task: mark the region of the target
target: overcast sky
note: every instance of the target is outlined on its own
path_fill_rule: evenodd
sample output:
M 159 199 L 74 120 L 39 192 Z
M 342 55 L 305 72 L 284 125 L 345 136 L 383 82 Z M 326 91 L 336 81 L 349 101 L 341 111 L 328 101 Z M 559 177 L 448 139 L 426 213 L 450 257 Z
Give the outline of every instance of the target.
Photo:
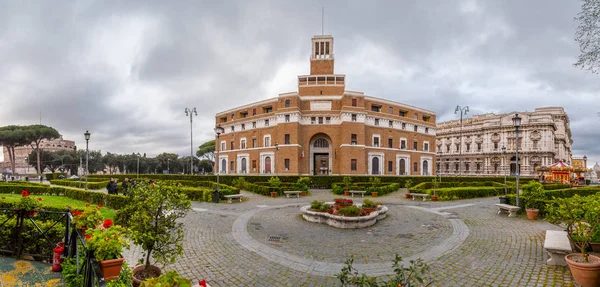
M 438 121 L 454 119 L 454 106 L 468 105 L 472 113 L 525 111 L 544 106 L 563 106 L 569 115 L 573 134 L 573 155 L 587 156 L 590 165 L 600 160 L 599 100 L 600 76 L 572 67 L 580 50 L 573 39 L 576 23 L 572 20 L 580 10 L 580 1 L 540 0 L 536 1 L 218 1 L 23 1 L 0 1 L 0 125 L 39 123 L 41 110 L 42 123 L 54 127 L 67 139 L 75 140 L 79 148 L 85 148 L 84 131 L 91 131 L 90 148 L 119 153 L 145 152 L 152 156 L 165 151 L 189 155 L 190 125 L 183 109 L 194 107 L 199 111 L 193 126 L 195 146 L 213 138 L 214 113 L 297 89 L 297 75 L 309 73 L 310 37 L 321 33 L 321 6 L 325 9 L 324 31 L 335 38 L 336 73 L 347 74 L 347 89 L 432 110 L 438 114 Z

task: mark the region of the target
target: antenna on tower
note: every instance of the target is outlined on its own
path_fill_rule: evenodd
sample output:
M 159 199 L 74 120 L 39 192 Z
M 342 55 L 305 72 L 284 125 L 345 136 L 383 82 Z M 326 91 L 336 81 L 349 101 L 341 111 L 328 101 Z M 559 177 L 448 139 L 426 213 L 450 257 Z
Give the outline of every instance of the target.
M 324 7 L 322 7 L 322 35 L 324 35 Z

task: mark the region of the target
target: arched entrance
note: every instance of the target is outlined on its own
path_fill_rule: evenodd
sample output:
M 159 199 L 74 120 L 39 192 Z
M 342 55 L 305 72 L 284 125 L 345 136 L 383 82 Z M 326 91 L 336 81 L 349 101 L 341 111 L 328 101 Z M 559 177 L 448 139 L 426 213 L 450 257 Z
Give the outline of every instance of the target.
M 310 170 L 313 175 L 328 175 L 331 171 L 332 167 L 331 156 L 331 140 L 327 135 L 323 134 L 317 134 L 311 139 L 310 144 Z
M 247 174 L 247 167 L 246 169 L 247 163 L 246 158 L 242 158 L 241 163 L 241 173 L 245 174 L 246 172 Z
M 428 162 L 427 160 L 424 160 L 422 164 L 422 175 L 429 175 Z
M 226 159 L 222 159 L 221 162 L 221 173 L 226 173 L 227 169 L 226 171 L 227 160 Z
M 380 174 L 379 167 L 379 157 L 373 157 L 372 160 L 372 173 L 373 175 L 377 175 Z
M 265 158 L 265 170 L 264 168 L 265 173 L 270 174 L 271 172 L 271 158 L 272 157 L 268 156 L 266 157 Z

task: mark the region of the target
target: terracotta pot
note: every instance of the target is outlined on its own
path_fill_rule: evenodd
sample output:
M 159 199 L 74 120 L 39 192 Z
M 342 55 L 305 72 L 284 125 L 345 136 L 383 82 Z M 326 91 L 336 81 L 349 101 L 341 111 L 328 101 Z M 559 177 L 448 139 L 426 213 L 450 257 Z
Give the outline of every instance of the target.
M 406 193 L 405 195 L 405 199 L 406 198 L 410 199 L 411 198 L 410 194 Z
M 539 210 L 534 208 L 528 208 L 527 207 L 526 212 L 528 219 L 532 220 L 536 220 L 539 212 Z
M 431 200 L 433 201 L 437 201 L 438 200 L 438 196 L 431 196 Z
M 122 256 L 121 258 L 108 260 L 99 261 L 100 265 L 100 269 L 104 277 L 105 281 L 117 280 L 121 271 L 124 259 Z
M 276 196 L 277 198 L 277 192 L 272 192 L 270 193 L 271 197 L 275 198 Z
M 378 196 L 378 192 L 372 192 L 372 197 L 377 197 Z
M 144 280 L 137 279 L 135 276 L 136 273 L 142 270 L 144 270 L 145 266 L 146 265 L 139 265 L 132 269 L 132 271 L 133 277 L 132 275 L 133 282 L 133 286 L 135 287 L 139 287 Z M 161 272 L 161 270 L 159 267 L 152 265 L 150 265 L 151 274 L 153 272 L 155 272 L 159 275 L 156 277 L 160 276 Z
M 592 287 L 599 286 L 600 282 L 600 257 L 589 255 L 589 260 L 594 262 L 583 263 L 577 262 L 582 260 L 582 254 L 570 254 L 565 256 L 565 260 L 569 266 L 576 283 L 583 287 Z
M 305 191 L 301 191 L 301 195 L 300 193 L 301 196 L 306 196 L 307 194 L 307 192 Z
M 590 245 L 593 252 L 595 252 L 600 253 L 600 242 L 591 242 Z
M 350 194 L 350 193 L 347 189 L 345 192 L 344 190 L 344 195 L 347 196 L 351 195 Z

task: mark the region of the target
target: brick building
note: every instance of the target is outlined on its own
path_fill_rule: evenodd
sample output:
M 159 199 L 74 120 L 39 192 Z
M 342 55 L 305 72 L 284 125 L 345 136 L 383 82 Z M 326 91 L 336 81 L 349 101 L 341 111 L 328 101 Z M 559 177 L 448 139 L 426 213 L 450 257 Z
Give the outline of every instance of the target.
M 338 175 L 431 175 L 435 164 L 436 115 L 432 111 L 366 95 L 360 92 L 345 90 L 345 75 L 334 73 L 333 36 L 323 35 L 312 37 L 312 53 L 310 59 L 310 74 L 298 76 L 298 92 L 282 93 L 277 97 L 249 104 L 218 113 L 216 117 L 216 124 L 224 129 L 216 143 L 219 156 L 216 164 L 222 174 Z

